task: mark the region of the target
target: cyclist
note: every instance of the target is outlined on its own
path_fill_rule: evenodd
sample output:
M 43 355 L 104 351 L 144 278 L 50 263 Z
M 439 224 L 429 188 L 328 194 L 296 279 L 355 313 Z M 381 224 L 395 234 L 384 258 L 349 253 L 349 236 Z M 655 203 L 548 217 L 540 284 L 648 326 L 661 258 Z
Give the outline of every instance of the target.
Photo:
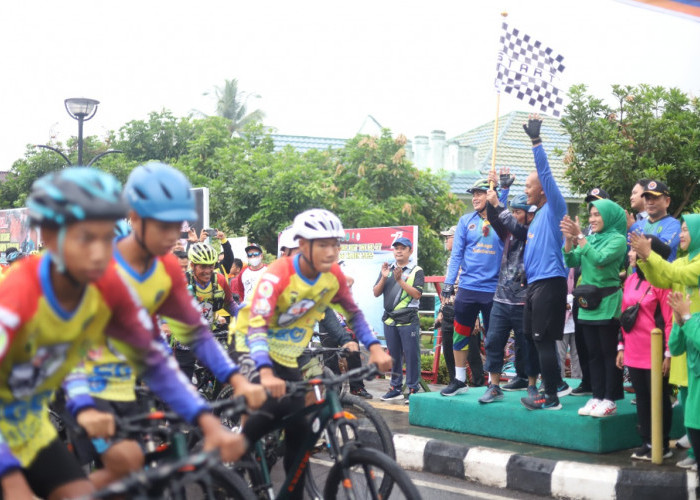
M 142 375 L 156 393 L 189 421 L 197 421 L 205 432 L 207 447 L 221 446 L 225 456 L 235 458 L 241 443 L 222 428 L 218 419 L 205 411 L 207 407 L 167 360 L 160 345 L 153 341 L 154 326 L 146 311 L 139 307 L 132 292 L 118 274 L 111 252 L 115 220 L 125 215 L 126 206 L 121 196 L 121 186 L 114 177 L 91 168 L 73 167 L 45 175 L 33 184 L 27 202 L 30 220 L 41 228 L 47 251 L 44 255 L 25 257 L 0 285 L 0 403 L 4 410 L 0 424 L 0 474 L 3 498 L 30 499 L 35 495 L 50 500 L 88 494 L 94 489 L 77 461 L 59 439 L 49 419 L 48 402 L 64 378 L 79 361 L 85 350 L 107 335 L 130 345 L 131 362 L 143 368 Z M 97 410 L 89 394 L 81 394 L 71 402 L 79 422 L 92 437 L 107 437 L 114 432 L 114 417 Z
M 391 360 L 373 334 L 363 315 L 354 302 L 344 276 L 337 262 L 340 248 L 339 239 L 345 237 L 341 221 L 333 213 L 320 209 L 312 209 L 297 215 L 294 221 L 295 238 L 299 240 L 300 253 L 293 257 L 283 257 L 272 263 L 261 277 L 250 301 L 240 310 L 234 326 L 237 352 L 241 369 L 252 381 L 259 381 L 275 399 L 268 399 L 258 412 L 252 414 L 244 425 L 242 432 L 249 444 L 253 444 L 271 429 L 276 421 L 304 407 L 304 396 L 281 397 L 285 392 L 285 381 L 301 381 L 302 377 L 297 360 L 312 337 L 314 324 L 323 317 L 329 304 L 338 303 L 347 311 L 349 320 L 358 337 L 370 351 L 370 363 L 376 363 L 382 372 L 391 368 Z M 296 451 L 302 446 L 307 433 L 307 423 L 303 417 L 289 419 L 285 434 L 287 442 L 284 460 L 285 469 L 289 470 Z M 302 498 L 303 474 L 294 485 L 294 498 Z
M 230 315 L 235 315 L 236 309 L 229 286 L 224 275 L 214 270 L 218 262 L 218 257 L 214 248 L 205 243 L 194 243 L 188 251 L 188 258 L 192 266 L 192 271 L 187 273 L 188 289 L 191 296 L 195 297 L 200 309 L 201 315 L 212 331 L 226 329 L 228 325 L 227 318 L 220 314 L 221 309 L 226 310 Z M 179 341 L 181 327 L 170 319 L 166 319 L 172 334 L 172 342 L 174 353 L 180 367 L 190 380 L 193 375 L 197 356 L 190 349 L 189 345 Z
M 208 324 L 203 321 L 199 309 L 189 294 L 177 258 L 169 250 L 179 236 L 182 221 L 196 217 L 190 184 L 182 173 L 167 165 L 153 162 L 136 168 L 131 172 L 125 187 L 124 194 L 131 209 L 129 215 L 133 230 L 126 236 L 115 240 L 114 253 L 118 272 L 137 294 L 140 301 L 154 320 L 156 315 L 167 317 L 172 334 L 181 345 L 189 349 L 208 366 L 220 381 L 232 383 L 239 393 L 249 395 L 249 403 L 259 405 L 265 397 L 262 388 L 253 386 L 241 375 L 227 354 L 213 338 Z M 69 390 L 69 399 L 76 392 L 87 390 L 102 410 L 121 416 L 141 413 L 135 394 L 135 374 L 121 352 L 124 346 L 116 343 L 116 348 L 104 343 L 97 348 L 89 351 L 85 364 L 87 375 L 80 384 L 76 374 Z M 127 440 L 111 444 L 106 450 L 101 446 L 97 450 L 105 468 L 93 474 L 93 482 L 99 487 L 143 466 L 143 454 L 135 441 Z

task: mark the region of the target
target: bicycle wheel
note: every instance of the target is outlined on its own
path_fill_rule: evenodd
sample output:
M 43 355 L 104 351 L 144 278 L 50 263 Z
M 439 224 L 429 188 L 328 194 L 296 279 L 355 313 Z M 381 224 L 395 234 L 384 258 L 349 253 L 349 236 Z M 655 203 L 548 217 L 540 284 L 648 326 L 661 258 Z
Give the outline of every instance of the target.
M 202 498 L 210 498 L 214 500 L 256 500 L 256 496 L 249 487 L 246 481 L 237 473 L 223 466 L 217 466 L 210 470 L 213 488 L 210 496 Z
M 356 424 L 355 428 L 349 425 L 345 425 L 349 440 L 358 440 L 366 447 L 372 448 L 385 454 L 395 460 L 395 451 L 392 434 L 387 424 L 376 409 L 359 397 L 347 394 L 340 398 L 346 418 Z M 305 485 L 306 490 L 313 499 L 322 499 L 323 490 L 330 468 L 334 464 L 334 458 L 328 445 L 326 435 L 317 444 L 307 468 L 307 475 Z M 343 445 L 342 434 L 338 432 L 336 438 L 342 448 Z M 384 484 L 384 490 L 390 489 L 391 484 Z M 391 477 L 385 480 L 390 483 Z
M 385 455 L 373 449 L 363 448 L 357 448 L 349 453 L 345 462 L 336 463 L 330 470 L 324 491 L 324 500 L 334 500 L 339 497 L 346 498 L 344 492 L 351 489 L 355 499 L 360 500 L 366 499 L 379 500 L 389 499 L 396 500 L 404 499 L 421 500 L 420 494 L 408 475 L 397 463 Z M 390 478 L 388 490 L 383 487 L 386 478 Z

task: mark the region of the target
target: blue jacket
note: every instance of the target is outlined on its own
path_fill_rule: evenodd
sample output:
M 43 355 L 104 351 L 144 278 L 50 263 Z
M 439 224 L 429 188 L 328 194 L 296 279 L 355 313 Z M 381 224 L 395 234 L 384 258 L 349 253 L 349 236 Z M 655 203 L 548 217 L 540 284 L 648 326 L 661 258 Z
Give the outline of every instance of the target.
M 466 214 L 460 218 L 454 237 L 454 242 L 445 283 L 454 285 L 461 267 L 461 273 L 459 277 L 459 287 L 473 291 L 488 292 L 495 292 L 497 285 L 503 246 L 503 242 L 496 232 L 491 226 L 486 219 L 482 219 L 478 213 L 474 211 Z
M 566 203 L 556 183 L 549 166 L 546 153 L 541 144 L 533 148 L 535 163 L 541 185 L 547 199 L 546 203 L 538 209 L 532 222 L 529 227 L 524 254 L 524 264 L 528 285 L 539 280 L 557 277 L 566 278 L 568 274 L 564 262 L 562 253 L 563 239 L 560 227 L 560 223 L 567 211 Z

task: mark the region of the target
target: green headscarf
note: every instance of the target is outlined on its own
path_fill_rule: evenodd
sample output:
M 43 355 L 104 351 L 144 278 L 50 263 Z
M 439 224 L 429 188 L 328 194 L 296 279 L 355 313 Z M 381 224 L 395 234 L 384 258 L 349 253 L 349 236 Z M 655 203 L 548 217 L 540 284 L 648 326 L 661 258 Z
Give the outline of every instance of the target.
M 690 235 L 690 241 L 688 249 L 688 260 L 691 260 L 700 253 L 700 214 L 686 214 L 681 217 L 681 223 L 685 222 L 688 228 L 688 231 Z
M 604 225 L 602 231 L 596 233 L 596 239 L 604 240 L 614 235 L 621 235 L 626 238 L 627 228 L 627 220 L 625 211 L 619 205 L 612 201 L 607 199 L 600 199 L 591 202 L 589 205 L 589 212 L 591 206 L 594 206 L 599 212 L 603 220 Z

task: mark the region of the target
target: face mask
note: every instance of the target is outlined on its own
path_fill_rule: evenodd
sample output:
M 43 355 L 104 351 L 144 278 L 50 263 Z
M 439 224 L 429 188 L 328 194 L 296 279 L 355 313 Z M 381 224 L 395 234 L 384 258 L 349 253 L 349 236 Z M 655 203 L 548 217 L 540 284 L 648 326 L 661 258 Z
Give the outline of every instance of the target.
M 261 264 L 262 260 L 262 259 L 261 255 L 260 257 L 252 257 L 248 259 L 248 262 L 249 266 L 254 267 L 256 267 Z

